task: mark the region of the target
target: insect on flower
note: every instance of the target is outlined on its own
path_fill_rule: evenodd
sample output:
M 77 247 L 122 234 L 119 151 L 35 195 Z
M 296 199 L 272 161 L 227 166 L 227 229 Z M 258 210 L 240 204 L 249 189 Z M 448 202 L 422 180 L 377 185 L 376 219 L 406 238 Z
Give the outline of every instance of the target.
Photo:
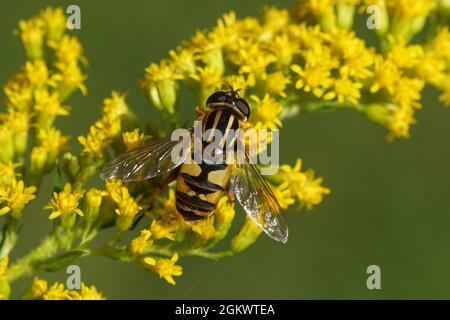
M 105 179 L 117 178 L 126 181 L 141 181 L 169 173 L 169 180 L 177 180 L 176 195 L 176 208 L 188 223 L 202 220 L 213 214 L 223 193 L 229 191 L 233 193 L 253 222 L 273 239 L 286 243 L 288 238 L 288 232 L 287 221 L 282 208 L 272 190 L 256 165 L 252 162 L 248 151 L 244 151 L 243 161 L 239 161 L 235 166 L 226 161 L 218 163 L 206 156 L 200 161 L 188 161 L 195 159 L 195 147 L 183 161 L 173 161 L 172 151 L 182 145 L 185 140 L 173 141 L 169 136 L 146 145 L 132 149 L 114 158 L 103 167 L 101 175 Z M 206 110 L 201 122 L 202 136 L 206 137 L 201 144 L 201 150 L 212 149 L 213 157 L 227 158 L 227 154 L 234 151 L 239 144 L 229 143 L 225 145 L 225 141 L 236 141 L 238 137 L 236 133 L 247 121 L 250 115 L 250 106 L 232 87 L 230 91 L 218 91 L 209 96 L 206 102 Z M 213 133 L 218 131 L 222 135 L 218 144 Z M 190 144 L 194 143 L 195 137 L 189 139 Z

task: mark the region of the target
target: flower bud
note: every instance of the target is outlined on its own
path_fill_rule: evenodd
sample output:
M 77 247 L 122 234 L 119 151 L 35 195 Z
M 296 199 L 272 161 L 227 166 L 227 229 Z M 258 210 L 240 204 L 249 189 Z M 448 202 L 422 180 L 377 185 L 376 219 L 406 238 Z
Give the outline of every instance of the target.
M 240 252 L 244 250 L 254 243 L 261 233 L 262 231 L 247 215 L 237 234 L 232 238 L 231 243 L 231 248 L 235 253 Z
M 169 114 L 173 114 L 175 111 L 175 105 L 177 96 L 178 86 L 176 82 L 172 80 L 162 80 L 157 84 L 161 105 Z
M 40 13 L 41 19 L 45 22 L 46 26 L 47 34 L 47 38 L 49 42 L 59 42 L 62 37 L 66 27 L 66 18 L 62 9 L 63 8 L 52 8 L 48 7 Z
M 22 19 L 19 23 L 19 34 L 26 51 L 27 57 L 32 60 L 42 58 L 43 54 L 43 50 L 45 29 L 45 25 L 42 19 L 36 17 L 26 21 Z
M 365 111 L 366 115 L 370 120 L 383 125 L 386 123 L 388 115 L 388 106 L 383 104 L 374 103 L 366 106 Z
M 22 158 L 22 157 L 26 150 L 28 141 L 28 133 L 27 131 L 23 131 L 21 132 L 15 133 L 13 137 L 13 143 L 15 154 L 17 158 Z
M 30 174 L 33 176 L 37 177 L 41 176 L 44 171 L 46 167 L 48 156 L 47 150 L 43 147 L 41 146 L 37 146 L 39 147 L 33 147 L 31 153 Z
M 338 27 L 345 30 L 349 30 L 352 28 L 355 10 L 355 3 L 341 1 L 336 4 L 337 18 L 336 22 Z
M 85 220 L 88 222 L 93 222 L 97 219 L 100 209 L 100 207 L 102 203 L 102 197 L 107 195 L 107 192 L 93 188 L 86 193 L 86 194 L 84 198 L 83 207 L 83 211 Z
M 157 86 L 153 85 L 149 85 L 147 93 L 149 99 L 152 104 L 160 111 L 164 110 L 163 109 L 162 103 L 160 98 L 159 93 Z
M 64 154 L 63 159 L 63 163 L 62 167 L 66 175 L 72 180 L 74 180 L 76 176 L 80 169 L 78 158 L 71 153 L 69 152 L 68 152 Z
M 116 219 L 116 225 L 119 230 L 123 231 L 127 231 L 132 226 L 134 217 L 130 216 L 122 215 L 118 215 Z
M 0 162 L 4 163 L 9 161 L 13 159 L 14 153 L 13 139 L 12 134 L 10 130 L 4 126 L 0 127 L 0 143 L 1 147 L 0 158 Z

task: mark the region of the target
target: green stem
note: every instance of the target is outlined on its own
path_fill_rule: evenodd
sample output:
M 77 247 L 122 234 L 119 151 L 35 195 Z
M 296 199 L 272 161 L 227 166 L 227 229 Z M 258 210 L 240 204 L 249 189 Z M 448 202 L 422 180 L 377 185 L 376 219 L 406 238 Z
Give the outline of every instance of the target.
M 56 253 L 62 248 L 67 247 L 67 244 L 72 242 L 73 234 L 69 233 L 60 234 L 56 232 L 53 234 L 48 236 L 34 249 L 14 263 L 7 271 L 7 278 L 10 283 L 24 276 L 28 276 L 33 274 L 34 272 L 38 271 L 35 266 L 39 263 L 47 259 Z
M 235 254 L 235 252 L 231 250 L 228 250 L 216 252 L 209 252 L 202 248 L 196 249 L 174 250 L 173 251 L 167 247 L 163 247 L 153 246 L 149 248 L 142 254 L 138 256 L 129 256 L 125 246 L 117 247 L 113 247 L 107 245 L 91 249 L 86 256 L 101 256 L 110 258 L 121 261 L 132 262 L 137 260 L 141 257 L 154 254 L 167 257 L 171 257 L 175 252 L 182 256 L 197 256 L 210 259 L 215 260 Z
M 8 216 L 8 220 L 5 226 L 4 225 L 3 236 L 4 237 L 0 243 L 0 258 L 7 256 L 8 256 L 13 249 L 17 242 L 18 235 L 17 234 L 17 219 L 14 218 L 10 216 Z

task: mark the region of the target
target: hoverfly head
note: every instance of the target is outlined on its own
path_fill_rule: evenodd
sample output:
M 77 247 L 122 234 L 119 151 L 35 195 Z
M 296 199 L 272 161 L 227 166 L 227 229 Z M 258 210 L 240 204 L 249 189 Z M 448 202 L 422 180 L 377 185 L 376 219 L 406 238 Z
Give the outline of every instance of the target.
M 230 85 L 230 91 L 220 91 L 216 92 L 209 96 L 206 102 L 206 107 L 212 108 L 220 106 L 229 108 L 237 114 L 240 119 L 245 121 L 249 118 L 250 114 L 250 109 L 249 105 L 246 100 L 240 97 L 238 93 L 241 89 L 234 90 Z

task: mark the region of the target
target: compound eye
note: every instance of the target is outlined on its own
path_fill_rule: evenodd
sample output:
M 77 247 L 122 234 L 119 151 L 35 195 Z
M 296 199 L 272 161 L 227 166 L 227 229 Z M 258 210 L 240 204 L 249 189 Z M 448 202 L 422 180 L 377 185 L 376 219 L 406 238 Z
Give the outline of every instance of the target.
M 227 100 L 227 96 L 225 92 L 222 91 L 218 91 L 209 96 L 206 102 L 206 106 L 207 105 L 211 103 L 225 102 Z
M 240 97 L 237 101 L 236 105 L 239 110 L 248 118 L 250 117 L 250 109 L 249 105 L 246 101 L 245 99 L 241 98 Z

